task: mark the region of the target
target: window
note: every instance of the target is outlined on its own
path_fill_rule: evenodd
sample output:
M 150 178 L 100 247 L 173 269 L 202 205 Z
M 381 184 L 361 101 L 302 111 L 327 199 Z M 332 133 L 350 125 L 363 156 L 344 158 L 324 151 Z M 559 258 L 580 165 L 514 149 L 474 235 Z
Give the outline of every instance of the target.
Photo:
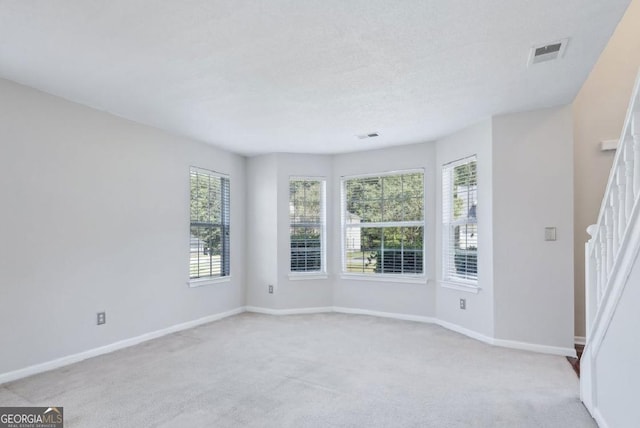
M 306 272 L 325 273 L 325 181 L 317 178 L 291 178 L 289 182 L 290 237 L 290 250 L 291 262 L 290 269 L 292 273 L 302 273 Z
M 343 178 L 343 242 L 343 269 L 344 273 L 372 275 L 423 275 L 424 260 L 424 171 L 407 171 L 380 175 Z
M 190 174 L 190 279 L 199 279 L 229 276 L 230 259 L 229 255 L 230 239 L 229 233 L 230 215 L 230 184 L 228 176 L 191 166 Z
M 478 251 L 477 204 L 477 162 L 475 155 L 443 166 L 443 240 L 443 280 L 458 281 L 477 283 L 478 267 L 477 259 Z

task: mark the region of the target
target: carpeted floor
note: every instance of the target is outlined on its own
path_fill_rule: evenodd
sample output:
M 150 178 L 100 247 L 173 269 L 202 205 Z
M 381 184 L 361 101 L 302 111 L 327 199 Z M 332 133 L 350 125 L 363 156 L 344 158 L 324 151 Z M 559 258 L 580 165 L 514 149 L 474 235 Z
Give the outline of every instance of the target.
M 246 313 L 46 373 L 0 386 L 0 405 L 64 406 L 65 427 L 444 427 L 597 427 L 578 398 L 578 380 L 565 358 L 493 347 L 433 325 L 356 315 L 328 314 L 285 316 L 279 317 Z

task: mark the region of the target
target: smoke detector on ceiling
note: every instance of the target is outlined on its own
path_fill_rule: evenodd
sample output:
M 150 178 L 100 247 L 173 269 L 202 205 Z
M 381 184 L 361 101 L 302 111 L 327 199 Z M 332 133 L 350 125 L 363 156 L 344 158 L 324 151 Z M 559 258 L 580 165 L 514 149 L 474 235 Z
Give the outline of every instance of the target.
M 370 132 L 372 133 L 362 134 L 357 135 L 355 136 L 359 139 L 364 139 L 377 137 L 380 135 L 376 132 Z
M 528 65 L 530 66 L 534 64 L 556 60 L 562 58 L 564 55 L 569 39 L 563 39 L 548 44 L 535 46 L 532 47 L 529 57 Z

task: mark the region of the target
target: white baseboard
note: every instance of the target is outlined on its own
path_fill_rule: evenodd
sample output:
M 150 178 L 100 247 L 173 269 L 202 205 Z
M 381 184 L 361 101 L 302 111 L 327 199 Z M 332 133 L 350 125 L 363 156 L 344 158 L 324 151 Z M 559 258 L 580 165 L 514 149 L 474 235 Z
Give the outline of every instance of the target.
M 333 311 L 338 313 L 353 314 L 366 315 L 403 320 L 420 322 L 427 323 L 434 323 L 435 321 L 433 318 L 429 317 L 415 315 L 394 313 L 385 312 L 361 309 L 354 308 L 340 307 L 333 307 Z
M 228 311 L 211 315 L 183 323 L 171 326 L 167 328 L 159 330 L 116 342 L 103 346 L 60 358 L 43 363 L 34 365 L 13 371 L 0 374 L 0 385 L 9 382 L 62 367 L 94 357 L 132 346 L 173 333 L 191 328 L 244 312 L 245 307 L 241 307 Z
M 375 316 L 435 324 L 447 329 L 464 335 L 491 345 L 514 349 L 523 350 L 547 354 L 565 356 L 576 357 L 576 352 L 574 348 L 568 348 L 543 345 L 507 340 L 493 338 L 473 330 L 460 326 L 456 324 L 430 317 L 367 310 L 354 308 L 334 307 L 334 312 L 353 314 L 358 314 Z
M 544 345 L 501 339 L 493 339 L 493 345 L 514 349 L 529 351 L 547 354 L 577 358 L 577 356 L 575 348 L 569 348 Z
M 446 329 L 462 334 L 469 337 L 491 345 L 495 345 L 493 338 L 484 335 L 480 333 L 460 326 L 456 324 L 441 320 L 437 320 L 435 323 Z
M 598 409 L 596 407 L 593 412 L 593 416 L 599 428 L 609 428 L 609 426 Z
M 333 307 L 319 307 L 303 308 L 281 309 L 274 309 L 261 307 L 251 306 L 246 306 L 245 309 L 247 312 L 251 312 L 264 314 L 275 315 L 289 315 L 306 314 L 325 313 L 329 313 L 333 312 Z
M 574 343 L 577 345 L 586 345 L 586 338 L 583 336 L 574 336 Z
M 575 349 L 549 346 L 492 338 L 458 325 L 431 317 L 344 307 L 322 307 L 279 309 L 275 309 L 252 306 L 246 306 L 179 324 L 131 338 L 47 362 L 0 374 L 0 385 L 12 381 L 65 366 L 90 358 L 108 353 L 173 333 L 191 328 L 244 312 L 251 312 L 272 315 L 287 315 L 325 313 L 335 312 L 339 313 L 365 315 L 440 325 L 445 328 L 491 345 L 549 354 L 576 357 Z

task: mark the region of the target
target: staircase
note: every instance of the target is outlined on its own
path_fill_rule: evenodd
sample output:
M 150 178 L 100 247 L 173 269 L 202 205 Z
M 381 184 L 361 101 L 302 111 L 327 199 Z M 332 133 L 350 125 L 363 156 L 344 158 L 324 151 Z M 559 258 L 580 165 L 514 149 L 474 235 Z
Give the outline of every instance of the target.
M 587 340 L 580 364 L 581 399 L 600 427 L 622 428 L 640 426 L 640 401 L 637 397 L 637 386 L 640 382 L 640 371 L 636 359 L 640 352 L 640 260 L 638 256 L 640 244 L 640 74 L 634 88 L 596 225 L 590 226 L 587 230 L 591 238 L 585 245 L 586 269 L 586 314 Z

